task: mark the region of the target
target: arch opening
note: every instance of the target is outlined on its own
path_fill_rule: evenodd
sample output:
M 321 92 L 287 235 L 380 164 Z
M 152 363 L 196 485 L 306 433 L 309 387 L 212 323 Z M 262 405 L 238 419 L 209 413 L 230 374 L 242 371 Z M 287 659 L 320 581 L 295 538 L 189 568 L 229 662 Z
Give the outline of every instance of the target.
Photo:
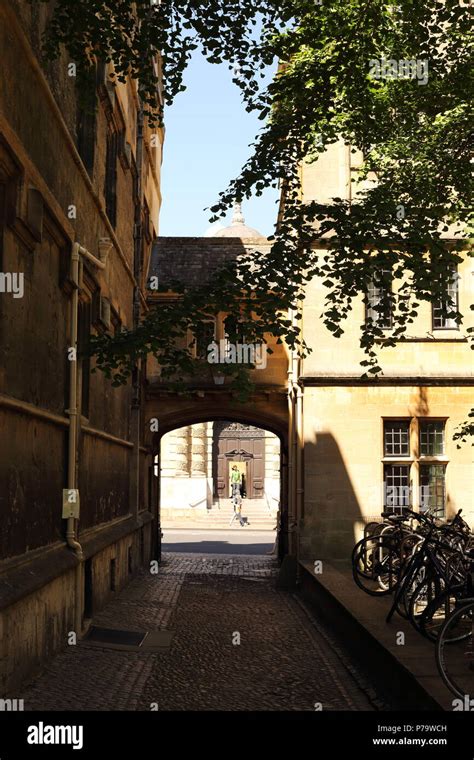
M 269 420 L 266 415 L 251 415 L 242 413 L 182 416 L 174 415 L 167 425 L 165 420 L 153 438 L 153 454 L 156 498 L 157 554 L 161 559 L 162 552 L 177 551 L 201 554 L 268 554 L 282 559 L 287 550 L 287 455 L 286 434 L 282 420 Z M 237 477 L 237 486 L 231 481 Z

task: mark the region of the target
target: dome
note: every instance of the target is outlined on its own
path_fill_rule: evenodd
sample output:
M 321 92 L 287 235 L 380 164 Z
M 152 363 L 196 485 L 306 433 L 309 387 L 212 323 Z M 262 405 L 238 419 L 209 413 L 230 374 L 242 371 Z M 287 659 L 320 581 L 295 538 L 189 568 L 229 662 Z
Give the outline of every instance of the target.
M 219 223 L 215 223 L 209 227 L 204 234 L 204 237 L 214 237 L 216 236 L 218 232 L 222 231 L 225 227 L 221 224 Z
M 211 237 L 218 238 L 239 238 L 246 239 L 265 238 L 261 233 L 245 224 L 245 220 L 243 216 L 240 203 L 234 203 L 234 208 L 232 220 L 229 226 L 219 229 L 211 235 Z

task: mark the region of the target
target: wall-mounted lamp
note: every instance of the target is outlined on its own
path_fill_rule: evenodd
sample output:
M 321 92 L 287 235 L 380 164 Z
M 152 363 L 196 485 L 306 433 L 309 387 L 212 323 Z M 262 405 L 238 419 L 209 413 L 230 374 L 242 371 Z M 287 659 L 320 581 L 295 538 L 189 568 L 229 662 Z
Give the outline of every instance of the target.
M 225 374 L 219 371 L 215 371 L 217 372 L 212 372 L 214 383 L 217 385 L 223 385 L 225 381 Z
M 100 260 L 105 264 L 107 261 L 108 256 L 112 247 L 112 241 L 108 238 L 100 238 L 98 243 L 99 255 Z

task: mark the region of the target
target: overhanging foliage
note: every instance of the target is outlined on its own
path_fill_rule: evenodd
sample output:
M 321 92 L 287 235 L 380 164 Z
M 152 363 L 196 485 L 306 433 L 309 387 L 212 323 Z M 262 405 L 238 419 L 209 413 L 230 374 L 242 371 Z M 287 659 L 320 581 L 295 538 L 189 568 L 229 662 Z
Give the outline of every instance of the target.
M 91 61 L 90 52 L 113 62 L 119 81 L 129 74 L 139 79 L 141 96 L 153 120 L 162 117 L 156 109 L 156 76 L 150 59 L 155 52 L 162 57 L 164 96 L 168 105 L 183 88 L 183 75 L 192 52 L 199 47 L 210 62 L 228 64 L 248 110 L 256 110 L 263 123 L 248 161 L 211 209 L 215 219 L 224 214 L 235 198 L 243 199 L 279 183 L 285 188 L 282 217 L 271 252 L 263 258 L 258 253 L 223 271 L 209 287 L 186 291 L 181 300 L 166 304 L 146 317 L 138 330 L 112 339 L 104 336 L 95 342 L 98 365 L 123 383 L 136 359 L 151 351 L 159 354 L 164 375 L 193 372 L 189 350 L 175 348 L 174 339 L 199 326 L 205 316 L 224 310 L 239 317 L 248 340 L 261 341 L 268 332 L 300 349 L 298 332 L 288 319 L 288 307 L 297 310 L 306 284 L 313 276 L 322 276 L 329 291 L 322 319 L 334 335 L 340 335 L 356 295 L 367 293 L 368 284 L 389 268 L 403 286 L 392 298 L 393 329 L 389 335 L 373 319 L 360 326 L 365 370 L 375 376 L 381 371 L 378 356 L 381 345 L 392 345 L 404 336 L 422 301 L 438 302 L 461 251 L 470 254 L 465 233 L 472 228 L 472 7 L 461 0 L 399 0 L 395 6 L 378 0 L 264 0 L 258 4 L 251 0 L 174 0 L 123 2 L 84 0 L 79 5 L 72 0 L 57 0 L 45 47 L 46 55 L 55 58 L 63 44 L 85 74 Z M 315 160 L 329 145 L 341 139 L 364 156 L 359 179 L 376 179 L 350 201 L 334 198 L 330 204 L 301 202 L 299 168 L 303 160 Z M 260 75 L 279 60 L 285 62 L 269 86 L 262 89 Z M 446 311 L 472 340 L 473 328 L 462 328 L 466 316 L 447 307 Z M 314 243 L 324 240 L 325 252 L 315 256 Z

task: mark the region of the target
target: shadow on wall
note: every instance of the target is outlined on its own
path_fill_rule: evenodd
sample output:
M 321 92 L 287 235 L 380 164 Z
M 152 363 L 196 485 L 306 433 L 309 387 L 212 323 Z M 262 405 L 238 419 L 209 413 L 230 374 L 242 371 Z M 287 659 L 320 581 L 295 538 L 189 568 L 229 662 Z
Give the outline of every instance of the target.
M 362 511 L 338 445 L 332 434 L 323 432 L 317 434 L 317 441 L 305 443 L 304 456 L 304 512 L 300 535 L 300 558 L 313 562 L 320 559 L 345 559 L 349 561 L 354 544 L 362 536 L 363 526 L 368 520 L 362 518 Z M 364 509 L 365 514 L 379 516 L 381 511 L 381 502 L 379 498 L 378 507 Z
M 409 409 L 409 413 L 411 416 L 422 417 L 428 416 L 429 412 L 428 391 L 426 387 L 420 386 L 417 390 L 417 400 L 413 407 Z

